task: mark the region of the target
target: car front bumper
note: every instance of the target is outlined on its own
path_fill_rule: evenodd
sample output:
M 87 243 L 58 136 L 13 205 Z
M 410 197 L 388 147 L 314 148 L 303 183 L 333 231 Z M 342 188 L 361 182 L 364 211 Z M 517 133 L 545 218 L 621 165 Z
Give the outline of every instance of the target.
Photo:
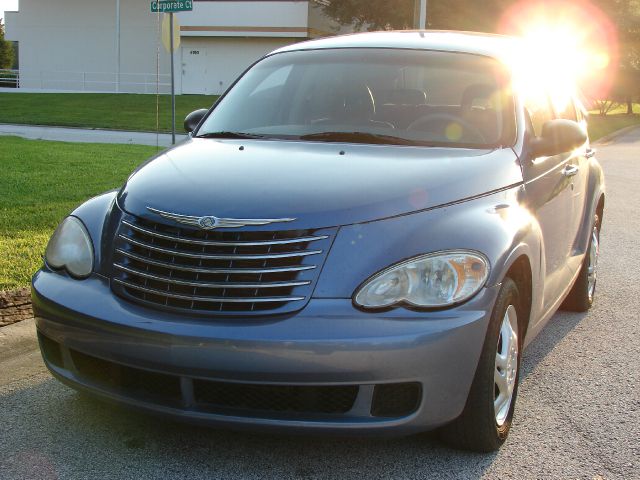
M 44 269 L 34 276 L 32 287 L 33 306 L 45 364 L 56 377 L 68 385 L 120 403 L 198 423 L 253 428 L 322 431 L 332 433 L 383 433 L 406 434 L 434 428 L 456 418 L 464 407 L 484 341 L 489 318 L 499 286 L 485 288 L 469 302 L 453 309 L 425 312 L 396 309 L 383 312 L 363 312 L 354 307 L 350 299 L 313 299 L 297 314 L 243 319 L 182 316 L 133 304 L 114 295 L 107 279 L 96 274 L 81 282 Z M 354 401 L 341 411 L 290 411 L 286 392 L 298 389 L 296 395 L 309 396 L 315 387 L 326 392 L 354 391 Z M 237 395 L 264 395 L 279 398 L 283 402 L 270 409 L 230 406 L 227 398 L 224 409 L 203 403 L 197 392 L 201 385 L 226 387 Z M 372 414 L 378 394 L 395 385 L 412 385 L 410 394 L 418 396 L 415 407 L 401 413 Z

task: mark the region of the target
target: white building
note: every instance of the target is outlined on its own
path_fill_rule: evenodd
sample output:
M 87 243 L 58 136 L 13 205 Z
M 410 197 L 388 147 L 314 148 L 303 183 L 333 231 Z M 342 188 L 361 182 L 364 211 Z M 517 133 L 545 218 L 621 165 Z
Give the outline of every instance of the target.
M 150 0 L 20 0 L 19 12 L 6 12 L 6 39 L 19 41 L 20 87 L 27 89 L 112 92 L 155 93 L 157 87 L 162 94 L 169 91 L 170 56 L 161 42 L 163 14 L 151 13 Z M 336 26 L 323 16 L 315 0 L 193 0 L 193 11 L 174 14 L 179 26 L 180 45 L 174 53 L 177 93 L 220 94 L 246 68 L 265 53 L 284 45 L 337 31 Z

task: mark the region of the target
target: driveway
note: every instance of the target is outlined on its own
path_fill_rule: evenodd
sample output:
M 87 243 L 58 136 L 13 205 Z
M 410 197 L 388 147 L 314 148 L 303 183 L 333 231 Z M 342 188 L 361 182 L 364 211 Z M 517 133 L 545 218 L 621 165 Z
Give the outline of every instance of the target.
M 432 434 L 396 439 L 325 438 L 241 433 L 188 426 L 124 410 L 85 398 L 50 378 L 35 350 L 32 321 L 1 328 L 0 332 L 0 479 L 98 479 L 121 478 L 150 479 L 254 479 L 261 478 L 334 479 L 393 478 L 475 479 L 480 478 L 521 479 L 640 479 L 640 287 L 638 281 L 640 258 L 640 128 L 598 148 L 598 155 L 606 170 L 608 193 L 601 243 L 601 259 L 596 304 L 588 314 L 558 313 L 525 353 L 517 412 L 510 438 L 499 452 L 488 456 L 448 450 Z M 12 350 L 5 347 L 3 335 L 31 338 Z

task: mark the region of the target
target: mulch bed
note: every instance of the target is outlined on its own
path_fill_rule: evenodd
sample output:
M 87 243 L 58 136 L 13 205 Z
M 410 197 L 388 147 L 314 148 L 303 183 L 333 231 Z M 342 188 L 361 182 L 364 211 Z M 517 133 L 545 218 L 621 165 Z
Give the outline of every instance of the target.
M 31 304 L 31 296 L 30 287 L 20 289 L 7 291 L 0 291 L 0 327 L 1 327 L 34 317 Z

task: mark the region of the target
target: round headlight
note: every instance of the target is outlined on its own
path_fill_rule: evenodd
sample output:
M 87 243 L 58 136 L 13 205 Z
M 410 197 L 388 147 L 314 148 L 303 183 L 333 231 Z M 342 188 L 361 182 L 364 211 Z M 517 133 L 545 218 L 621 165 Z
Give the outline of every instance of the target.
M 55 269 L 64 269 L 72 276 L 78 278 L 85 278 L 90 275 L 93 269 L 93 248 L 91 239 L 83 223 L 76 217 L 69 216 L 61 222 L 49 241 L 45 254 L 45 259 L 48 265 Z
M 364 308 L 381 308 L 403 303 L 411 306 L 433 308 L 445 307 L 466 301 L 474 295 L 484 286 L 489 274 L 489 263 L 485 256 L 477 252 L 459 251 L 446 251 L 419 256 L 392 266 L 377 274 L 367 281 L 356 291 L 354 300 L 356 304 Z

